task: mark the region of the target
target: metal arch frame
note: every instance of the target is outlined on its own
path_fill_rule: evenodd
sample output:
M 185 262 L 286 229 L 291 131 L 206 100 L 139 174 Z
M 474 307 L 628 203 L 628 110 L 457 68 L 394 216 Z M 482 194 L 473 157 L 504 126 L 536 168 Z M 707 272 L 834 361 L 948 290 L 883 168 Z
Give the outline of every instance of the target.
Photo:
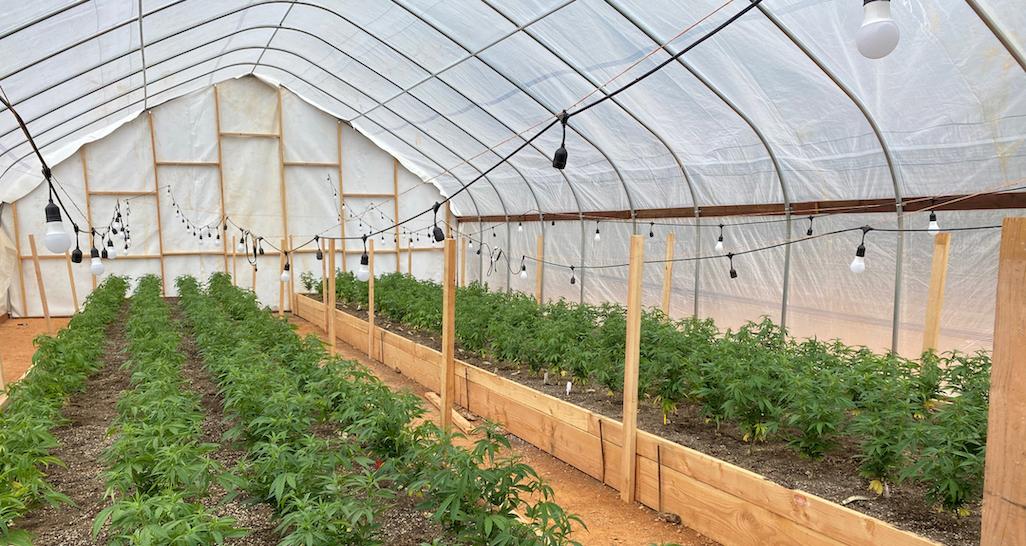
M 772 13 L 764 5 L 758 4 L 758 9 L 769 20 L 831 80 L 850 100 L 862 114 L 874 133 L 883 153 L 893 185 L 896 207 L 896 216 L 898 229 L 895 270 L 895 283 L 893 299 L 891 352 L 897 353 L 899 340 L 902 293 L 902 283 L 905 241 L 906 237 L 904 232 L 905 222 L 903 207 L 903 196 L 892 155 L 881 130 L 875 119 L 858 96 L 835 74 L 793 33 Z
M 695 190 L 691 179 L 687 172 L 681 159 L 665 139 L 617 98 L 613 96 L 611 101 L 663 145 L 674 160 L 680 170 L 683 179 L 692 199 L 693 208 L 697 217 L 700 211 Z M 526 28 L 522 31 L 536 43 L 572 70 L 580 77 L 591 84 L 596 90 L 605 96 L 609 96 L 609 92 L 590 76 L 572 63 L 563 55 L 555 50 L 542 40 L 531 30 Z M 586 236 L 582 236 L 581 259 L 582 273 L 580 286 L 582 304 L 584 299 L 584 281 L 586 241 Z M 514 20 L 496 6 L 492 0 L 480 0 L 489 8 L 512 24 L 516 24 Z
M 56 9 L 19 26 L 9 30 L 0 35 L 0 40 L 4 39 L 37 24 L 84 4 L 88 3 L 91 0 L 79 0 Z
M 993 19 L 983 6 L 980 6 L 977 0 L 965 0 L 968 5 L 974 12 L 977 16 L 1026 73 L 1026 55 L 1015 46 L 1008 35 Z
M 681 57 L 677 57 L 677 62 L 738 116 L 750 128 L 764 148 L 773 166 L 782 194 L 785 211 L 787 240 L 790 241 L 792 232 L 791 225 L 791 203 L 789 193 L 778 158 L 761 130 L 747 114 L 697 70 Z M 627 21 L 657 44 L 668 54 L 674 54 L 668 45 L 660 41 L 652 29 L 631 15 L 615 0 L 603 0 Z M 789 292 L 791 244 L 787 244 L 785 249 L 781 312 L 781 328 L 786 327 L 786 323 Z M 695 271 L 694 306 L 694 315 L 698 317 L 699 307 L 701 261 L 697 261 Z M 701 244 L 700 229 L 696 229 L 696 246 L 701 253 Z

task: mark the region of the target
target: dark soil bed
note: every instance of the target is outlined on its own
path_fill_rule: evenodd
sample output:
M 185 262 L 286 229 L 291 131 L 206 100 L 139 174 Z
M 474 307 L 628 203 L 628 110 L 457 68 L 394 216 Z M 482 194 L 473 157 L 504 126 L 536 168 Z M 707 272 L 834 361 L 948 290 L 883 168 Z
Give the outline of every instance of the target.
M 49 468 L 48 480 L 57 490 L 71 498 L 75 504 L 55 507 L 45 506 L 37 508 L 15 523 L 14 527 L 28 531 L 36 536 L 32 544 L 36 546 L 90 546 L 104 543 L 103 537 L 96 541 L 90 536 L 94 518 L 108 504 L 104 496 L 106 487 L 101 456 L 114 440 L 105 433 L 116 416 L 115 404 L 123 392 L 130 388 L 128 372 L 122 368 L 127 357 L 125 353 L 125 320 L 128 308 L 127 303 L 121 310 L 119 317 L 108 327 L 103 368 L 87 380 L 84 391 L 70 396 L 63 413 L 69 422 L 53 431 L 59 444 L 52 454 L 67 465 Z
M 848 507 L 888 522 L 899 528 L 951 545 L 966 546 L 980 544 L 980 502 L 970 506 L 973 515 L 961 517 L 948 512 L 939 512 L 925 502 L 922 487 L 914 483 L 890 484 L 890 497 L 878 496 L 868 490 L 868 481 L 858 475 L 857 446 L 847 439 L 821 459 L 811 460 L 800 456 L 782 440 L 755 444 L 744 442 L 735 425 L 708 423 L 697 406 L 683 404 L 664 426 L 661 411 L 650 400 L 641 400 L 639 409 L 638 428 L 760 474 L 785 487 L 802 490 L 838 503 L 857 496 L 869 499 L 849 502 Z M 573 384 L 570 396 L 565 394 L 566 378 L 552 378 L 545 384 L 544 375 L 517 364 L 487 360 L 457 347 L 457 358 L 560 399 L 565 400 L 617 420 L 622 419 L 622 393 L 609 393 L 602 385 Z M 440 336 L 432 332 L 417 331 L 389 321 L 378 315 L 376 325 L 440 351 Z M 339 303 L 338 308 L 366 320 L 368 315 L 366 310 Z

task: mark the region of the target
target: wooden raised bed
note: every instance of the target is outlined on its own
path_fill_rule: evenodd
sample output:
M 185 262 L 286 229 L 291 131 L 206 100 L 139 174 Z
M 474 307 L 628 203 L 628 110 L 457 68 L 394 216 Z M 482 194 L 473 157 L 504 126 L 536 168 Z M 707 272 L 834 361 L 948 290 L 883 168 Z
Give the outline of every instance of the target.
M 764 546 L 790 544 L 813 545 L 855 545 L 884 544 L 892 546 L 938 544 L 930 540 L 809 493 L 784 487 L 755 473 L 643 431 L 637 431 L 635 499 L 654 509 L 679 515 L 687 526 L 722 543 Z M 457 359 L 456 366 L 456 402 L 471 411 L 504 426 L 511 433 L 614 488 L 620 488 L 622 423 L 540 392 Z M 333 311 L 337 338 L 366 353 L 373 338 L 372 357 L 437 392 L 440 381 L 440 352 L 378 327 L 373 337 L 368 334 L 369 322 L 338 309 Z M 298 295 L 296 314 L 325 330 L 326 320 L 325 305 L 305 295 Z

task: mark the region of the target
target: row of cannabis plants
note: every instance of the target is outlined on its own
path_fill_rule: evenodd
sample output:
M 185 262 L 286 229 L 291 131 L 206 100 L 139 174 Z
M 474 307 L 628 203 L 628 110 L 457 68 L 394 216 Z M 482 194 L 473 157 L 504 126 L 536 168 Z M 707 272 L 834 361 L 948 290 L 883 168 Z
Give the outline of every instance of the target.
M 35 341 L 37 350 L 33 357 L 33 367 L 24 379 L 8 387 L 6 404 L 0 413 L 0 543 L 29 544 L 30 538 L 26 532 L 12 529 L 11 522 L 40 503 L 55 505 L 71 501 L 46 482 L 46 468 L 61 463 L 51 453 L 58 443 L 50 431 L 64 422 L 61 411 L 67 398 L 84 387 L 87 378 L 103 366 L 104 343 L 108 327 L 117 317 L 123 301 L 127 285 L 124 279 L 112 276 L 108 278 L 89 295 L 81 312 L 77 314 L 54 336 L 38 336 Z
M 490 427 L 470 451 L 456 446 L 433 423 L 419 419 L 423 412 L 419 399 L 408 393 L 395 393 L 355 362 L 329 357 L 321 343 L 313 335 L 301 340 L 286 324 L 258 307 L 252 293 L 233 287 L 227 275 L 214 274 L 204 291 L 191 276 L 177 279 L 183 305 L 209 370 L 223 392 L 226 413 L 237 423 L 231 434 L 249 451 L 242 474 L 251 495 L 266 501 L 278 512 L 283 545 L 377 544 L 383 539 L 381 524 L 395 504 L 415 502 L 419 512 L 429 512 L 439 531 L 434 544 L 573 544 L 568 537 L 576 517 L 567 514 L 552 500 L 552 490 L 528 466 L 504 454 L 509 447 L 507 440 Z
M 695 404 L 710 421 L 736 423 L 745 441 L 784 440 L 803 456 L 820 457 L 846 437 L 858 443 L 861 472 L 880 493 L 890 484 L 910 480 L 925 483 L 929 502 L 962 511 L 981 494 L 986 437 L 990 360 L 988 354 L 929 353 L 916 360 L 874 353 L 865 347 L 850 347 L 838 341 L 800 340 L 790 337 L 769 319 L 749 323 L 735 330 L 720 331 L 711 320 L 688 318 L 674 322 L 657 310 L 643 312 L 639 395 L 662 410 L 665 423 L 672 419 L 681 404 Z M 626 324 L 624 307 L 616 304 L 580 305 L 563 300 L 539 305 L 529 295 L 491 291 L 476 284 L 458 290 L 456 309 L 456 339 L 463 348 L 487 359 L 498 359 L 607 388 L 610 394 L 622 391 Z M 441 287 L 436 283 L 390 273 L 375 280 L 375 311 L 389 320 L 429 332 L 441 331 Z M 337 299 L 351 306 L 367 305 L 367 285 L 348 273 L 336 273 Z M 306 275 L 306 289 L 320 290 L 319 280 Z
M 177 326 L 172 320 L 169 307 L 161 296 L 161 281 L 157 276 L 149 275 L 141 278 L 130 302 L 130 313 L 126 324 L 128 357 L 125 367 L 131 372 L 132 389 L 124 393 L 116 405 L 118 416 L 108 432 L 115 439 L 103 456 L 106 466 L 107 496 L 114 502 L 99 513 L 93 525 L 94 537 L 106 527 L 107 543 L 113 546 L 151 544 L 199 545 L 222 544 L 225 538 L 246 536 L 246 532 L 235 527 L 234 519 L 216 516 L 200 502 L 208 495 L 211 486 L 217 478 L 231 486 L 231 475 L 209 456 L 219 446 L 203 440 L 203 413 L 198 394 L 188 388 L 182 374 L 185 359 Z

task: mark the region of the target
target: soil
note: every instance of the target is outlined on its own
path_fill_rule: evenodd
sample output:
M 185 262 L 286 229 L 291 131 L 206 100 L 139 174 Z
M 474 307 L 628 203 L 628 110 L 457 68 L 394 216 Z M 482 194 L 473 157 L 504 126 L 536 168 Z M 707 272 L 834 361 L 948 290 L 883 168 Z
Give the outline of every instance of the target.
M 116 416 L 115 403 L 130 386 L 130 374 L 122 367 L 126 359 L 125 320 L 128 308 L 127 304 L 122 307 L 119 317 L 108 327 L 103 368 L 87 380 L 84 390 L 70 397 L 63 412 L 68 422 L 53 431 L 59 445 L 52 453 L 67 465 L 50 468 L 48 480 L 56 490 L 69 496 L 75 504 L 56 507 L 44 506 L 31 511 L 14 524 L 14 528 L 23 529 L 35 535 L 34 546 L 91 546 L 104 543 L 102 535 L 97 542 L 90 536 L 94 518 L 108 503 L 104 496 L 106 486 L 103 474 L 102 453 L 113 443 L 113 438 L 107 435 L 107 430 Z
M 556 502 L 569 512 L 581 516 L 588 529 L 576 527 L 572 539 L 587 545 L 649 546 L 655 544 L 674 544 L 684 546 L 713 546 L 718 543 L 681 524 L 679 518 L 667 517 L 638 504 L 630 508 L 621 501 L 617 492 L 571 466 L 510 434 L 513 453 L 533 468 L 553 489 Z M 423 399 L 428 390 L 418 383 L 387 366 L 367 358 L 365 354 L 336 339 L 337 353 L 344 358 L 360 362 L 393 390 L 412 392 Z M 300 318 L 292 316 L 290 319 L 300 335 L 313 334 L 326 340 L 323 330 Z M 425 400 L 423 405 L 426 410 L 424 418 L 438 422 L 440 417 L 437 408 Z M 466 445 L 477 438 L 470 434 Z
M 742 440 L 742 435 L 735 426 L 725 423 L 718 425 L 708 422 L 696 405 L 680 404 L 677 412 L 669 417 L 669 423 L 664 426 L 662 413 L 652 401 L 642 400 L 639 407 L 638 428 L 757 473 L 785 487 L 802 490 L 838 503 L 855 496 L 870 498 L 850 502 L 847 507 L 891 523 L 897 527 L 952 546 L 978 545 L 980 541 L 981 501 L 970 506 L 971 516 L 961 517 L 949 512 L 939 512 L 925 502 L 923 486 L 913 483 L 889 484 L 889 496 L 877 496 L 868 489 L 869 482 L 858 474 L 857 445 L 852 439 L 845 439 L 819 460 L 811 460 L 799 455 L 782 440 L 753 444 Z M 517 364 L 487 360 L 457 346 L 458 358 L 529 387 L 617 420 L 622 419 L 622 393 L 610 393 L 601 385 L 575 384 L 567 396 L 565 378 L 549 378 L 549 384 L 544 384 L 544 375 Z M 440 336 L 430 332 L 415 330 L 389 321 L 378 314 L 375 325 L 441 351 Z M 338 308 L 366 320 L 366 310 L 339 303 Z
M 38 335 L 47 333 L 46 320 L 39 318 L 14 318 L 4 319 L 0 318 L 0 362 L 2 362 L 2 372 L 5 383 L 12 383 L 23 377 L 30 367 L 35 350 L 33 339 Z M 55 332 L 66 325 L 70 319 L 66 317 L 52 317 L 52 327 Z

